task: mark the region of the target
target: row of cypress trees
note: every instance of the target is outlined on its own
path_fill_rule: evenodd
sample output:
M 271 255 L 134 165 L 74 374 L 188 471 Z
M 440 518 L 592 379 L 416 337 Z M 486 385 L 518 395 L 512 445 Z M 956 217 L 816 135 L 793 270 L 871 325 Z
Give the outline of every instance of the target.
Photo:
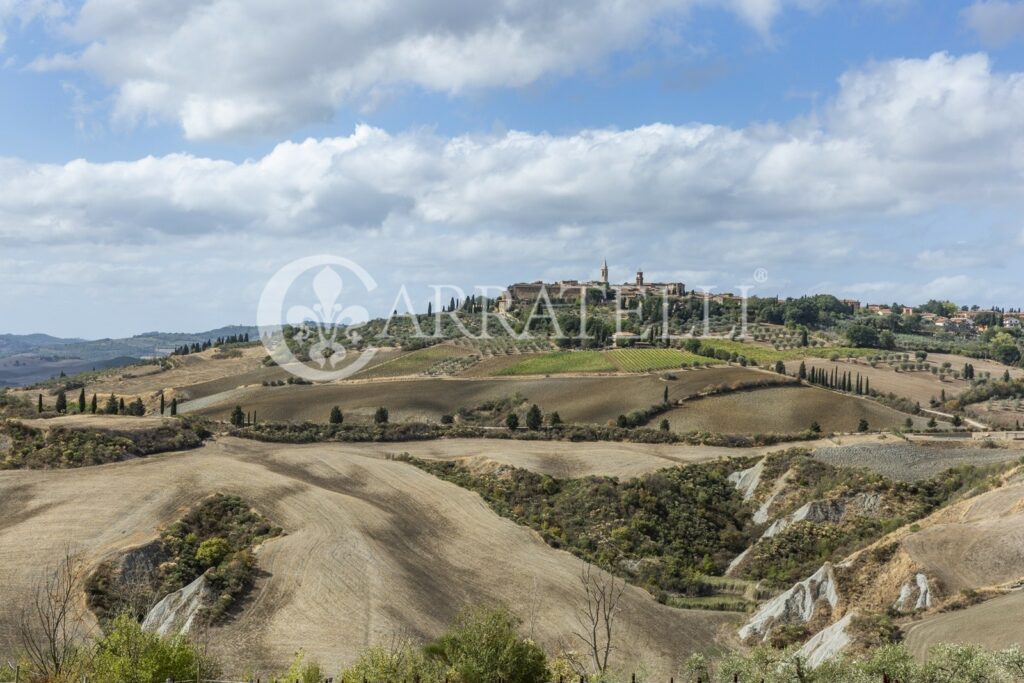
M 127 405 L 123 397 L 119 398 L 112 393 L 107 399 L 102 410 L 99 409 L 98 397 L 95 392 L 88 404 L 88 411 L 92 414 L 120 414 L 136 416 L 144 416 L 145 408 L 141 398 L 137 398 Z M 66 390 L 62 389 L 57 394 L 54 408 L 57 413 L 64 414 L 68 412 L 69 406 Z M 87 412 L 86 390 L 82 386 L 77 401 L 78 413 L 83 414 Z M 170 406 L 170 416 L 177 416 L 177 398 L 172 398 Z M 162 391 L 160 397 L 160 414 L 164 416 L 166 409 L 165 398 Z M 40 414 L 44 412 L 43 396 L 40 392 L 37 403 L 37 410 Z
M 838 367 L 834 367 L 830 370 L 813 367 L 808 369 L 802 361 L 798 373 L 800 379 L 826 388 L 853 393 L 857 395 L 870 395 L 870 380 L 859 373 L 853 374 L 851 370 L 840 373 Z

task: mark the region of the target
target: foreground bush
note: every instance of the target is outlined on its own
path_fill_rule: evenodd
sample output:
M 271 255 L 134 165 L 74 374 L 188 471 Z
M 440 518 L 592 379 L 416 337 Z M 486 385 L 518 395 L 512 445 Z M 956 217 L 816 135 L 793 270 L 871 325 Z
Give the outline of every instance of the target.
M 698 653 L 681 662 L 674 680 L 686 683 L 879 683 L 886 680 L 896 683 L 1024 683 L 1024 652 L 1019 647 L 994 652 L 975 645 L 942 644 L 931 647 L 923 664 L 915 660 L 903 645 L 884 645 L 856 655 L 841 654 L 813 669 L 795 649 L 781 650 L 761 646 L 744 653 L 731 652 L 714 659 Z M 579 670 L 564 659 L 554 660 L 550 668 L 545 653 L 531 641 L 519 636 L 520 621 L 502 608 L 475 607 L 463 611 L 445 634 L 422 648 L 409 643 L 367 649 L 333 680 L 343 683 L 442 683 L 542 683 L 577 680 Z M 222 673 L 220 665 L 185 637 L 165 637 L 143 631 L 127 613 L 112 621 L 105 636 L 91 645 L 83 645 L 72 655 L 73 663 L 58 678 L 41 676 L 23 662 L 20 666 L 20 680 L 29 683 L 80 683 L 158 683 L 201 679 L 254 680 L 256 676 L 234 672 Z M 292 683 L 321 683 L 329 674 L 300 650 L 287 670 L 262 679 Z M 643 673 L 642 652 L 621 652 L 627 661 L 637 661 L 637 671 L 619 671 L 587 676 L 590 683 L 626 683 L 636 673 L 636 682 L 662 683 Z M 0 680 L 13 681 L 16 673 L 9 664 L 0 664 Z
M 123 614 L 113 621 L 107 635 L 96 643 L 88 669 L 87 679 L 94 683 L 162 683 L 168 679 L 173 681 L 218 678 L 219 669 L 214 661 L 203 654 L 196 645 L 183 637 L 166 638 L 144 630 L 129 614 Z
M 546 655 L 535 643 L 518 635 L 520 620 L 503 608 L 476 607 L 463 610 L 445 634 L 420 650 L 406 645 L 388 649 L 378 647 L 365 651 L 355 663 L 338 676 L 345 683 L 384 683 L 419 680 L 423 683 L 446 681 L 468 683 L 533 683 L 550 679 Z

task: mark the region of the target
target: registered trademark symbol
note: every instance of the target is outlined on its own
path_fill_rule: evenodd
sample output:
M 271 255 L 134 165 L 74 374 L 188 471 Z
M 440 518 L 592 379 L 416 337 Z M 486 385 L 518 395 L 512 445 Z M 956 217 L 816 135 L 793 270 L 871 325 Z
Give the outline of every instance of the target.
M 763 283 L 767 281 L 768 277 L 768 271 L 764 268 L 758 268 L 754 271 L 753 278 L 757 283 Z

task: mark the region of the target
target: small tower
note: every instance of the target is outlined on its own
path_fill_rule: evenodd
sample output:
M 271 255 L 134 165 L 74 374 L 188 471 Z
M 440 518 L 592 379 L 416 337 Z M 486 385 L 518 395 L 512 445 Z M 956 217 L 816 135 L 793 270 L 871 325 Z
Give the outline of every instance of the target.
M 604 259 L 602 264 L 601 271 L 601 279 L 604 285 L 609 285 L 609 271 L 606 259 Z
M 643 271 L 638 269 L 636 276 L 636 287 L 644 287 L 644 278 Z

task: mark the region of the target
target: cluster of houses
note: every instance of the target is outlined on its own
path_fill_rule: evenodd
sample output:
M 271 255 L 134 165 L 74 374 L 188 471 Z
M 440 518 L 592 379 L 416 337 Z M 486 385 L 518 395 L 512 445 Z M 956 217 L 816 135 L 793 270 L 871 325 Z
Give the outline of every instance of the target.
M 1010 312 L 976 309 L 960 310 L 951 315 L 947 316 L 928 311 L 916 311 L 922 321 L 947 331 L 960 333 L 983 332 L 989 329 L 992 319 L 1001 320 L 1003 328 L 1024 328 L 1024 312 L 1018 311 L 1008 311 Z M 891 306 L 882 304 L 869 304 L 862 307 L 861 302 L 853 299 L 842 299 L 842 303 L 851 306 L 856 313 L 862 310 L 882 316 L 890 316 L 893 312 Z M 985 322 L 978 321 L 981 317 Z
M 664 294 L 681 297 L 688 293 L 683 282 L 646 282 L 643 270 L 637 270 L 634 280 L 620 284 L 611 284 L 609 277 L 609 268 L 605 259 L 601 267 L 601 279 L 588 281 L 564 280 L 548 283 L 541 281 L 513 284 L 508 287 L 505 296 L 498 300 L 499 309 L 508 308 L 520 303 L 526 302 L 532 304 L 544 293 L 554 303 L 567 303 L 577 301 L 588 292 L 603 292 L 605 296 L 613 298 L 617 296 L 627 305 L 649 292 L 659 295 Z M 719 298 L 733 296 L 729 294 L 715 294 Z
M 638 269 L 633 281 L 615 285 L 610 282 L 608 265 L 606 259 L 600 267 L 600 279 L 587 281 L 565 280 L 548 283 L 540 281 L 510 285 L 504 295 L 497 301 L 499 309 L 506 310 L 524 302 L 532 304 L 545 294 L 553 304 L 564 304 L 577 302 L 584 296 L 603 295 L 606 300 L 617 298 L 628 306 L 649 292 L 677 297 L 706 295 L 687 291 L 683 282 L 646 282 L 643 271 Z M 1014 328 L 1024 327 L 1024 312 L 1012 310 L 1008 312 L 974 309 L 960 310 L 948 316 L 925 311 L 917 311 L 923 322 L 948 331 L 958 333 L 985 332 L 994 321 L 1001 322 L 1003 327 Z M 857 299 L 840 299 L 841 303 L 851 308 L 854 313 L 866 312 L 882 316 L 893 315 L 892 307 L 884 304 L 863 304 Z M 709 298 L 720 303 L 736 297 L 730 293 L 712 293 Z

